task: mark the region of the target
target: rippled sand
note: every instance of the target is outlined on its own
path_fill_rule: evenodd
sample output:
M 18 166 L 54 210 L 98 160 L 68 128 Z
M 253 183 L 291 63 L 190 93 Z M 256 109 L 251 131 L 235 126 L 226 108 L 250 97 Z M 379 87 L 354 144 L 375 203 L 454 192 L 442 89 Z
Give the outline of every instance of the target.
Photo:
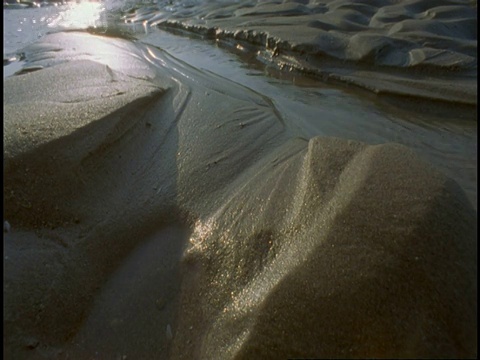
M 281 68 L 291 68 L 314 74 L 322 79 L 356 86 L 381 94 L 404 97 L 416 97 L 438 101 L 445 101 L 472 105 L 476 104 L 477 34 L 477 10 L 476 1 L 409 0 L 400 2 L 389 0 L 367 1 L 321 0 L 294 0 L 260 1 L 252 0 L 239 2 L 229 1 L 192 2 L 189 7 L 179 1 L 156 12 L 145 12 L 129 17 L 129 21 L 141 21 L 167 29 L 179 29 L 201 34 L 222 41 L 234 41 L 233 46 L 238 46 L 239 41 L 257 46 L 266 61 L 273 61 Z
M 476 212 L 458 184 L 418 158 L 412 150 L 397 144 L 372 145 L 352 140 L 328 137 L 300 138 L 268 97 L 222 77 L 192 68 L 151 45 L 77 32 L 51 34 L 24 50 L 31 72 L 4 79 L 4 201 L 8 232 L 4 233 L 4 330 L 5 358 L 147 358 L 204 359 L 304 357 L 432 357 L 471 358 L 476 356 Z M 226 6 L 203 19 L 195 14 L 212 10 L 212 5 L 172 10 L 169 23 L 190 11 L 190 22 L 228 21 L 229 17 L 253 17 L 273 12 L 319 17 L 329 11 L 374 12 L 356 2 L 343 11 L 338 1 L 291 3 L 252 3 L 251 7 Z M 429 2 L 417 1 L 403 7 L 413 13 Z M 443 99 L 454 103 L 459 90 L 449 77 L 453 91 Z M 432 81 L 438 81 L 444 63 L 435 65 Z M 402 79 L 409 77 L 413 66 L 393 64 L 395 68 L 406 66 Z M 464 62 L 456 74 L 469 72 L 470 63 Z M 420 85 L 414 78 L 413 92 Z M 374 8 L 386 7 L 385 0 Z

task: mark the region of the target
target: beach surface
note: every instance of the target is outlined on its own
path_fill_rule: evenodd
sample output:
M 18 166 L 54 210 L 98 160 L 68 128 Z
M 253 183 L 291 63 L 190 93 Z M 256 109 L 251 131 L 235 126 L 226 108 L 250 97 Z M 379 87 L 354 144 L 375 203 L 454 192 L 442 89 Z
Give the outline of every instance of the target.
M 134 40 L 98 31 L 61 31 L 49 34 L 21 49 L 23 63 L 18 74 L 4 78 L 4 353 L 5 359 L 124 359 L 381 358 L 475 358 L 477 354 L 477 256 L 476 168 L 465 170 L 464 158 L 443 160 L 459 167 L 454 177 L 418 150 L 424 148 L 398 144 L 378 129 L 379 141 L 365 141 L 359 136 L 338 136 L 320 123 L 337 104 L 323 100 L 318 90 L 311 101 L 324 107 L 323 112 L 278 101 L 281 95 L 267 92 L 276 86 L 237 80 L 239 69 L 222 75 L 225 64 L 189 66 L 187 52 L 195 59 L 196 45 L 178 52 L 183 37 L 168 42 L 151 28 Z M 463 140 L 476 144 L 476 139 L 462 123 L 476 123 L 476 1 L 335 1 L 173 2 L 129 10 L 123 30 L 141 25 L 191 33 L 249 58 L 248 65 L 260 63 L 278 72 L 324 80 L 326 84 L 387 98 L 392 108 L 415 107 L 405 112 L 420 139 L 429 127 L 415 127 L 434 108 L 449 114 L 429 126 L 450 129 L 457 113 Z M 375 123 L 381 108 L 365 100 L 337 114 L 339 128 L 350 119 L 365 118 Z M 349 99 L 337 90 L 321 90 L 335 99 Z M 476 163 L 476 152 L 461 151 L 464 157 Z M 366 123 L 361 122 L 345 131 L 356 132 Z
M 134 22 L 139 20 L 168 29 L 177 29 L 196 33 L 238 47 L 246 44 L 255 46 L 259 52 L 258 56 L 269 62 L 274 62 L 279 68 L 296 69 L 327 80 L 334 81 L 362 88 L 378 94 L 409 98 L 413 97 L 471 105 L 476 104 L 477 36 L 476 1 L 454 1 L 410 0 L 401 2 L 389 0 L 366 1 L 324 0 L 286 0 L 229 2 L 220 0 L 187 6 L 181 1 L 161 11 L 136 14 L 126 19 Z

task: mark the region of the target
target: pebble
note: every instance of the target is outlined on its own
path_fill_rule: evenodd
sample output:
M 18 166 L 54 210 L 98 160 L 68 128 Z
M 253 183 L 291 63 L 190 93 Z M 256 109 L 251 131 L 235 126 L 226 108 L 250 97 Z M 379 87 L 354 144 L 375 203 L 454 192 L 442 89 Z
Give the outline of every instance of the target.
M 32 350 L 36 348 L 40 344 L 38 340 L 34 338 L 29 338 L 26 344 L 26 348 L 30 350 Z
M 168 324 L 166 328 L 166 336 L 168 340 L 172 340 L 173 338 L 173 336 L 170 324 Z
M 4 233 L 6 233 L 10 232 L 11 227 L 8 221 L 4 221 Z

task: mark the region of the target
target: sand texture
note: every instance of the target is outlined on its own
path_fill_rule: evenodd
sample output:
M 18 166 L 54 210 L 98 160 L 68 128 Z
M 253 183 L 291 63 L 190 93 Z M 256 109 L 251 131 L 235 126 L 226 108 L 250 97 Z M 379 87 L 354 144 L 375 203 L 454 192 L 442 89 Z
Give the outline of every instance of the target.
M 476 214 L 459 185 L 419 159 L 412 150 L 397 144 L 370 145 L 345 139 L 320 137 L 296 138 L 272 102 L 265 96 L 225 79 L 190 67 L 153 46 L 78 32 L 52 34 L 24 50 L 33 71 L 4 80 L 4 215 L 10 226 L 4 237 L 4 354 L 6 359 L 234 359 L 306 357 L 326 358 L 405 357 L 473 358 L 477 355 L 476 276 Z M 321 13 L 311 14 L 311 2 L 261 3 L 247 9 L 223 8 L 204 22 L 221 21 L 220 11 L 253 21 L 257 13 L 291 11 L 319 22 Z M 378 14 L 377 7 L 353 3 L 342 11 L 339 0 L 317 5 L 319 9 L 371 15 L 369 26 L 387 24 Z M 469 39 L 459 56 L 468 68 Z M 318 23 L 307 42 L 322 34 Z M 357 18 L 343 26 L 359 27 Z
M 477 40 L 477 2 L 469 0 L 375 0 L 346 1 L 342 0 L 312 0 L 232 1 L 218 0 L 205 2 L 191 1 L 173 1 L 171 5 L 162 7 L 160 11 L 144 11 L 128 16 L 125 20 L 133 22 L 143 22 L 172 31 L 181 30 L 203 35 L 233 47 L 255 52 L 258 59 L 282 69 L 290 69 L 308 73 L 324 80 L 362 88 L 375 93 L 397 97 L 409 97 L 438 102 L 456 103 L 466 105 L 476 104 Z

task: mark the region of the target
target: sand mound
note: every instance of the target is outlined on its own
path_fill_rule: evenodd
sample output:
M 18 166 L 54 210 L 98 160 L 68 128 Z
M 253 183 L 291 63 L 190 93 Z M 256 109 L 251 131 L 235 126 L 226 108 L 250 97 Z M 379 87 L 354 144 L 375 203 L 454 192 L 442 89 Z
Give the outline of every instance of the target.
M 373 146 L 337 139 L 314 138 L 308 142 L 291 142 L 263 162 L 263 167 L 213 215 L 198 222 L 186 253 L 184 268 L 185 276 L 174 354 L 180 358 L 267 358 L 466 357 L 476 352 L 475 322 L 472 318 L 476 286 L 470 281 L 475 267 L 475 216 L 462 211 L 467 202 L 458 187 L 418 161 L 414 155 L 401 146 L 389 145 Z M 451 290 L 457 286 L 467 292 L 457 293 Z M 455 259 L 461 259 L 462 267 Z M 455 225 L 461 223 L 462 230 Z
M 476 350 L 476 215 L 458 185 L 416 158 L 412 152 L 396 144 L 372 146 L 348 140 L 320 138 L 306 139 L 293 138 L 285 121 L 267 98 L 228 80 L 194 70 L 154 47 L 80 33 L 58 33 L 25 50 L 30 65 L 46 68 L 5 80 L 5 172 L 5 216 L 12 228 L 5 236 L 5 358 L 123 358 L 250 358 L 256 353 L 269 357 L 475 356 Z
M 296 1 L 196 1 L 186 5 L 180 1 L 167 5 L 159 3 L 160 11 L 146 19 L 144 14 L 129 16 L 128 21 L 146 21 L 152 25 L 174 31 L 180 29 L 223 41 L 233 48 L 246 43 L 253 44 L 259 60 L 286 69 L 301 71 L 327 80 L 360 87 L 380 94 L 465 104 L 476 104 L 477 34 L 477 14 L 476 1 L 428 0 L 412 0 L 399 2 L 390 0 L 364 1 L 326 0 Z

